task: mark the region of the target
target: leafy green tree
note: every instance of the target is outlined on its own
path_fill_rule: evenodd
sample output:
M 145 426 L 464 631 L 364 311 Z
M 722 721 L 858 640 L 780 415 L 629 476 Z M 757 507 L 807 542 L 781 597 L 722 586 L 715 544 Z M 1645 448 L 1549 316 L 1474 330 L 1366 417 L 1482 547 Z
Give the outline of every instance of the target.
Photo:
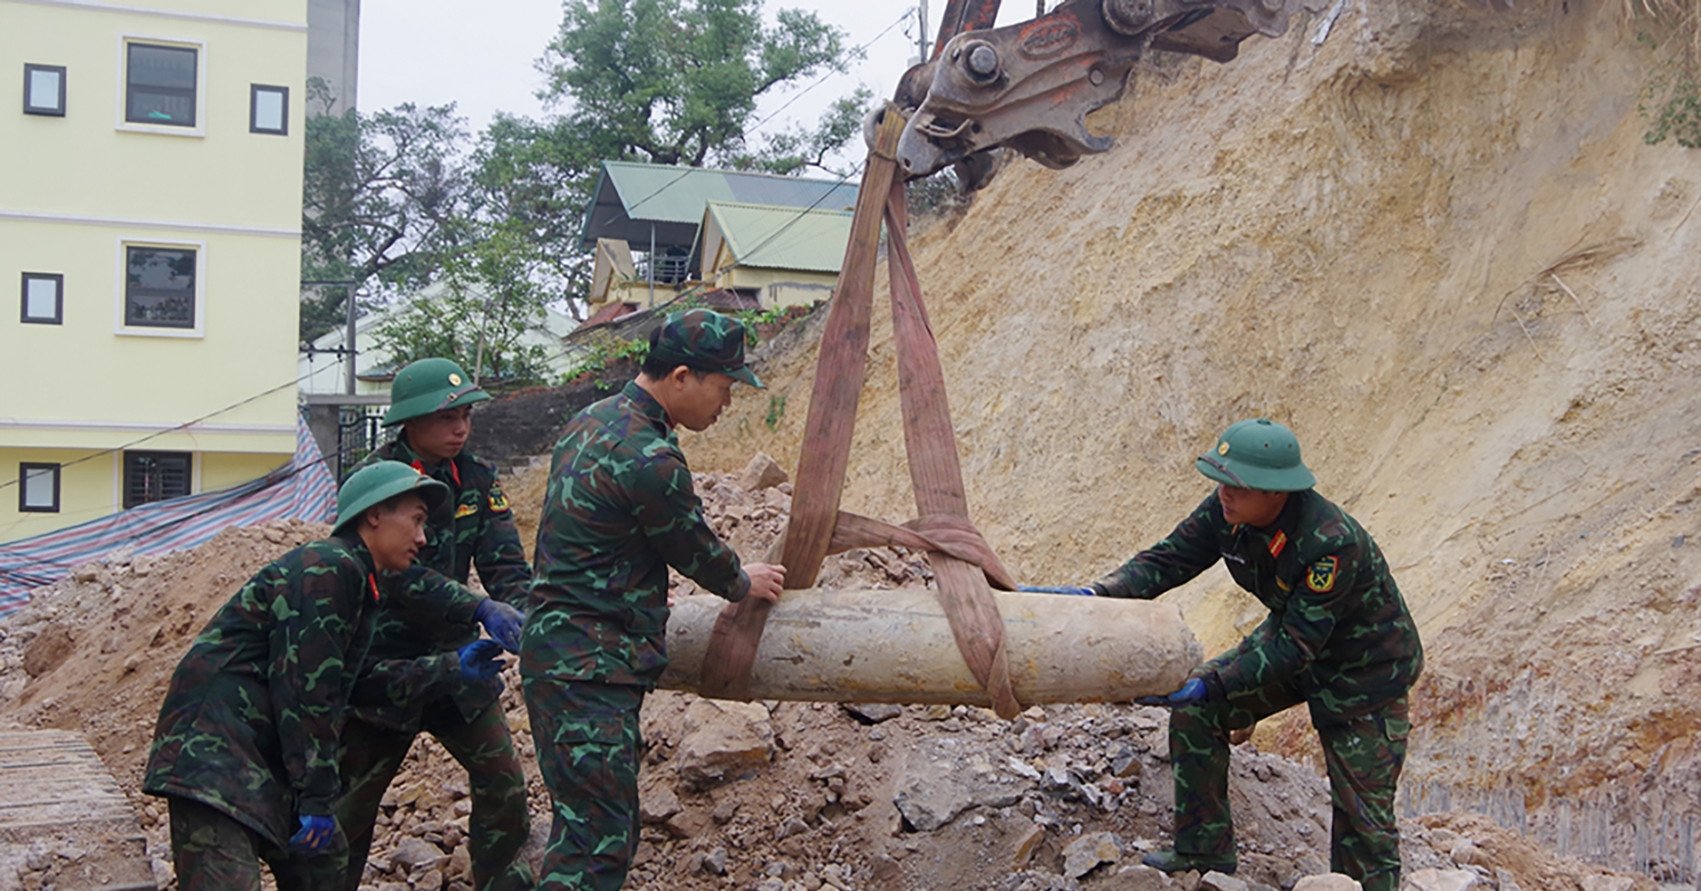
M 761 0 L 567 0 L 561 28 L 538 63 L 547 80 L 539 95 L 551 107 L 563 107 L 579 138 L 594 148 L 598 158 L 640 158 L 654 163 L 702 166 L 719 154 L 740 148 L 760 95 L 826 68 L 842 68 L 848 59 L 843 32 L 808 13 L 793 9 L 779 10 L 773 28 L 763 23 Z
M 574 136 L 571 123 L 562 117 L 539 121 L 499 113 L 487 128 L 472 155 L 474 203 L 481 218 L 492 221 L 490 235 L 500 234 L 501 246 L 519 254 L 508 261 L 511 267 L 524 270 L 541 291 L 559 297 L 586 293 L 591 272 L 587 253 L 578 247 L 582 223 L 598 161 L 592 147 Z
M 513 233 L 497 230 L 447 259 L 441 286 L 417 294 L 374 332 L 375 344 L 389 352 L 396 368 L 417 359 L 433 357 L 452 358 L 486 385 L 544 382 L 549 372 L 550 348 L 525 341 L 528 333 L 545 329 L 545 298 L 528 279 L 527 270 L 512 265 L 526 254 L 507 242 Z
M 755 169 L 778 174 L 792 174 L 815 168 L 836 176 L 849 178 L 855 171 L 834 168 L 827 163 L 827 157 L 861 134 L 863 119 L 874 105 L 873 93 L 865 86 L 860 86 L 852 93 L 833 102 L 814 126 L 799 125 L 770 137 L 765 145 L 745 154 L 735 154 L 727 159 L 728 165 L 737 169 Z
M 350 109 L 335 114 L 327 92 L 309 85 L 309 98 L 323 113 L 308 116 L 305 133 L 301 276 L 304 281 L 351 281 L 389 286 L 418 286 L 436 277 L 446 254 L 467 237 L 465 221 L 470 183 L 462 153 L 468 136 L 452 105 L 421 108 L 408 104 L 366 115 Z M 342 323 L 344 288 L 305 288 L 300 323 L 302 340 L 308 340 Z

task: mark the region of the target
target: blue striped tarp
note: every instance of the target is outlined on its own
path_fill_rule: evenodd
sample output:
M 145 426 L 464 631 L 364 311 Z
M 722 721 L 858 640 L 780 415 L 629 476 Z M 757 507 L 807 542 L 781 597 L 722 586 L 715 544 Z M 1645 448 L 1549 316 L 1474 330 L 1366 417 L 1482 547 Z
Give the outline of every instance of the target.
M 136 555 L 154 555 L 201 546 L 226 528 L 286 519 L 327 522 L 334 516 L 337 485 L 304 422 L 298 422 L 296 451 L 290 463 L 264 477 L 229 488 L 144 505 L 64 529 L 0 545 L 0 617 L 27 603 L 32 589 L 57 582 L 77 566 L 96 561 L 124 547 Z

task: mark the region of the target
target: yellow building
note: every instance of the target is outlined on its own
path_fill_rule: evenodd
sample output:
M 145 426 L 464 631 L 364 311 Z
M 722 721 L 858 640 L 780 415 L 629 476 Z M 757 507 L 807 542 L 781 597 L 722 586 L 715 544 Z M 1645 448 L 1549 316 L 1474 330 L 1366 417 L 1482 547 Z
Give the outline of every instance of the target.
M 701 279 L 712 287 L 752 297 L 764 309 L 811 305 L 831 298 L 850 235 L 852 211 L 781 207 L 712 201 L 707 204 L 701 227 Z
M 257 477 L 289 461 L 295 446 L 297 328 L 307 0 L 148 0 L 0 0 L 0 52 L 12 107 L 0 107 L 0 289 L 17 307 L 0 312 L 0 351 L 8 379 L 0 390 L 0 542 L 88 521 L 140 503 L 223 487 Z

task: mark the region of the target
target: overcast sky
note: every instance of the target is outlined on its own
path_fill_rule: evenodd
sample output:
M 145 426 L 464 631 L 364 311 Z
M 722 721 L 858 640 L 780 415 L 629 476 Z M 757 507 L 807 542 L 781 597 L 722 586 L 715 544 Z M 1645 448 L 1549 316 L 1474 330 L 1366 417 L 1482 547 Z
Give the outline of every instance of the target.
M 561 23 L 561 0 L 491 0 L 475 5 L 459 0 L 366 0 L 361 7 L 359 107 L 366 112 L 410 101 L 422 106 L 455 102 L 475 134 L 500 110 L 527 116 L 540 116 L 544 110 L 533 94 L 542 83 L 534 64 Z M 803 92 L 816 78 L 765 97 L 758 107 L 758 121 L 795 97 L 795 101 L 757 133 L 817 119 L 829 103 L 865 83 L 879 100 L 888 97 L 917 52 L 914 3 L 903 0 L 767 0 L 763 6 L 770 20 L 776 8 L 804 8 L 846 31 L 850 45 L 870 44 L 865 60 Z M 1000 24 L 1031 17 L 1034 9 L 1024 0 L 1014 0 L 1003 9 Z M 929 0 L 929 31 L 935 31 L 944 0 Z

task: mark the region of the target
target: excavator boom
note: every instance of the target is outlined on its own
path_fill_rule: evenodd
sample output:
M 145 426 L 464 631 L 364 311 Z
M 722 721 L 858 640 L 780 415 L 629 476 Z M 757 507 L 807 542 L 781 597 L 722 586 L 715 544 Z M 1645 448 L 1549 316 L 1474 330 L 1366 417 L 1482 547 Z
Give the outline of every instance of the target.
M 954 164 L 970 189 L 983 185 L 993 169 L 988 152 L 1006 146 L 1052 168 L 1068 167 L 1083 155 L 1108 150 L 1113 140 L 1088 132 L 1085 115 L 1121 97 L 1140 57 L 1152 50 L 1198 55 L 1223 63 L 1236 58 L 1242 41 L 1254 34 L 1278 36 L 1286 31 L 1290 16 L 1301 9 L 1317 12 L 1327 0 L 1068 0 L 1043 16 L 1014 25 L 993 29 L 999 0 L 952 0 L 947 6 L 932 58 L 910 69 L 900 81 L 893 103 L 908 118 L 898 146 L 898 163 L 904 177 L 922 177 Z

